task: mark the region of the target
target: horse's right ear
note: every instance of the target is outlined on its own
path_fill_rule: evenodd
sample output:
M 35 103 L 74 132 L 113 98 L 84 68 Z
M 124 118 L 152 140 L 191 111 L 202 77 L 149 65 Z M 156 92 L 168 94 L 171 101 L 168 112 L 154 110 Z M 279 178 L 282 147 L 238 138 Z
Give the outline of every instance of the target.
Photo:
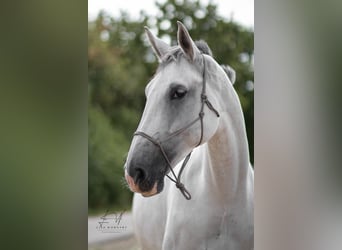
M 161 62 L 164 55 L 170 50 L 170 46 L 164 42 L 160 39 L 154 36 L 148 28 L 148 27 L 145 26 L 145 31 L 149 41 L 153 49 L 153 50 L 159 61 L 160 62 Z
M 221 65 L 222 69 L 224 70 L 232 84 L 234 84 L 236 79 L 236 74 L 235 70 L 228 65 Z

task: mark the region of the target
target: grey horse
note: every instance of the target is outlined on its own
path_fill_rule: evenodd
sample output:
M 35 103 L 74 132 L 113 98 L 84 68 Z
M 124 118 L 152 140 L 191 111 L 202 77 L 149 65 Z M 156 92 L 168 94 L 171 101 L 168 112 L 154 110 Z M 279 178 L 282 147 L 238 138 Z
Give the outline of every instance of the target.
M 145 109 L 131 145 L 125 166 L 125 177 L 130 188 L 135 193 L 133 203 L 133 212 L 136 236 L 142 249 L 185 250 L 214 249 L 245 250 L 254 248 L 253 200 L 254 192 L 254 173 L 249 160 L 249 152 L 244 119 L 239 99 L 233 87 L 236 73 L 230 68 L 223 68 L 212 58 L 209 47 L 203 42 L 195 43 L 182 23 L 178 22 L 178 46 L 172 47 L 156 37 L 146 28 L 147 37 L 160 63 L 157 71 L 145 90 L 147 99 Z

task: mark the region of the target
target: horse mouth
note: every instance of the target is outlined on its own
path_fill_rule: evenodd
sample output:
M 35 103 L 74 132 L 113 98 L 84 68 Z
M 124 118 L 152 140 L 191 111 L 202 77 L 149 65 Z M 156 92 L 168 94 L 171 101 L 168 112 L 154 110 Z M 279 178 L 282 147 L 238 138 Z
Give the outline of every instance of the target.
M 134 179 L 126 172 L 125 174 L 125 178 L 128 185 L 131 191 L 136 193 L 140 193 L 142 196 L 147 197 L 153 196 L 159 193 L 158 190 L 158 182 L 155 182 L 152 188 L 148 191 L 142 191 L 140 187 L 139 188 L 139 183 L 135 183 Z

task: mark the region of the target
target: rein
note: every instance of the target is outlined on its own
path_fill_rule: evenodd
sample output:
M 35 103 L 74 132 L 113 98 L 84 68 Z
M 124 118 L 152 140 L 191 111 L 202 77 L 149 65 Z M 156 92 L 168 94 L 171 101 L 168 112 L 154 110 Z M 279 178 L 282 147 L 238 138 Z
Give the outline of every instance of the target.
M 171 163 L 161 143 L 161 142 L 145 133 L 141 131 L 136 131 L 133 136 L 141 136 L 153 143 L 153 144 L 159 148 L 174 178 L 172 178 L 168 175 L 166 175 L 170 180 L 176 184 L 176 186 L 187 200 L 191 200 L 191 195 L 189 191 L 185 188 L 184 184 L 180 181 L 182 173 L 190 158 L 192 151 L 186 156 L 181 167 L 177 177 L 171 165 Z M 206 65 L 204 56 L 202 53 L 203 69 L 202 75 L 203 81 L 201 96 L 201 108 L 197 118 L 186 126 L 174 132 L 165 138 L 164 141 L 165 141 L 175 136 L 180 134 L 196 123 L 199 120 L 201 125 L 201 131 L 199 143 L 194 147 L 198 147 L 202 143 L 203 135 L 203 118 L 205 114 L 204 111 L 204 105 L 207 105 L 208 108 L 215 113 L 218 118 L 220 116 L 218 112 L 212 105 L 208 99 L 206 93 Z

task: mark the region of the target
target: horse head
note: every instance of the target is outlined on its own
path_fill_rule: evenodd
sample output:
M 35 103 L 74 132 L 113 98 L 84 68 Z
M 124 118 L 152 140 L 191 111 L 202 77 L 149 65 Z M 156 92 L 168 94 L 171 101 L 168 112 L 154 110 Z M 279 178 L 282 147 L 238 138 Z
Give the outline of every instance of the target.
M 206 142 L 215 134 L 219 124 L 219 113 L 214 107 L 218 105 L 216 97 L 221 89 L 208 72 L 215 69 L 211 59 L 211 51 L 205 42 L 194 42 L 183 24 L 179 22 L 177 35 L 178 45 L 172 47 L 153 35 L 148 28 L 145 28 L 147 36 L 153 50 L 159 61 L 159 66 L 156 73 L 145 89 L 146 103 L 144 111 L 136 133 L 132 141 L 125 166 L 125 176 L 131 191 L 140 193 L 144 196 L 152 196 L 162 191 L 164 186 L 164 178 L 178 163 L 196 147 Z M 222 68 L 220 74 L 225 74 Z

